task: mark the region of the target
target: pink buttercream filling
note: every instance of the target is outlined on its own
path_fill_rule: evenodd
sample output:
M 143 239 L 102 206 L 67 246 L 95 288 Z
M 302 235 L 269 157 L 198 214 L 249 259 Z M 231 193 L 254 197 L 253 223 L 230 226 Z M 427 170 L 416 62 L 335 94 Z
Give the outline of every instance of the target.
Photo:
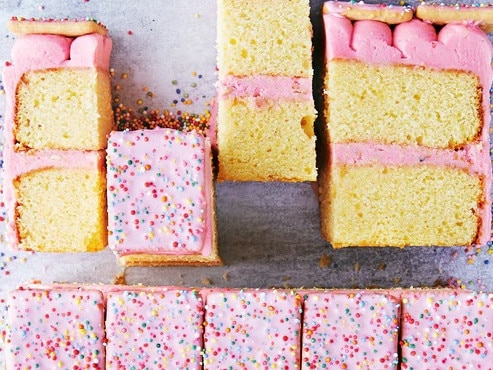
M 382 22 L 367 20 L 353 22 L 336 13 L 324 14 L 326 41 L 326 61 L 337 59 L 354 59 L 365 63 L 379 65 L 395 65 L 424 66 L 435 69 L 460 70 L 474 73 L 479 77 L 483 90 L 483 98 L 484 124 L 481 136 L 481 142 L 471 144 L 459 151 L 388 145 L 380 145 L 373 143 L 331 144 L 330 149 L 332 163 L 368 164 L 378 162 L 387 165 L 415 165 L 422 163 L 459 168 L 484 177 L 486 205 L 480 209 L 482 222 L 479 239 L 480 244 L 485 245 L 491 238 L 491 162 L 489 152 L 489 129 L 491 119 L 489 93 L 493 78 L 491 63 L 493 51 L 490 41 L 485 33 L 472 23 L 453 23 L 445 25 L 437 32 L 434 26 L 417 19 L 397 25 L 392 32 L 390 26 Z
M 56 68 L 97 68 L 105 71 L 109 70 L 110 55 L 113 43 L 109 37 L 98 34 L 89 34 L 75 38 L 53 35 L 32 34 L 17 38 L 11 52 L 12 64 L 3 69 L 3 80 L 5 88 L 6 98 L 4 166 L 4 192 L 8 221 L 6 233 L 7 239 L 13 248 L 19 244 L 19 238 L 15 223 L 15 213 L 16 201 L 13 180 L 23 174 L 31 171 L 55 167 L 68 168 L 81 168 L 99 170 L 103 168 L 104 162 L 104 151 L 82 152 L 84 151 L 56 150 L 16 152 L 13 133 L 15 114 L 15 97 L 17 85 L 23 74 L 29 71 Z
M 283 99 L 302 100 L 312 100 L 312 82 L 310 78 L 306 78 L 282 76 L 269 76 L 261 75 L 245 77 L 240 77 L 229 75 L 222 78 L 218 85 L 218 94 L 220 98 L 242 98 L 246 97 L 262 99 L 270 99 L 276 101 Z

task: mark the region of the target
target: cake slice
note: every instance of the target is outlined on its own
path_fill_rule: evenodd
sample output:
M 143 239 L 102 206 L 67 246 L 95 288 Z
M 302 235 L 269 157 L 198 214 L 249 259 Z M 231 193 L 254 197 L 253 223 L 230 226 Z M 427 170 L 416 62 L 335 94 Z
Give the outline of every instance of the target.
M 114 131 L 109 137 L 107 155 L 107 167 L 109 235 L 108 245 L 116 254 L 123 265 L 149 265 L 198 264 L 216 265 L 221 263 L 217 247 L 215 208 L 215 200 L 210 142 L 199 133 L 157 128 L 152 130 Z
M 196 291 L 188 289 L 149 288 L 125 287 L 125 291 L 109 291 L 107 301 L 106 329 L 107 336 L 106 355 L 106 369 L 138 368 L 189 369 L 202 369 L 201 360 L 203 321 L 203 306 L 201 298 Z
M 3 81 L 5 85 L 6 99 L 4 161 L 4 188 L 8 219 L 7 240 L 12 247 L 28 250 L 47 252 L 66 252 L 97 251 L 106 247 L 107 241 L 106 198 L 104 162 L 107 137 L 113 126 L 109 72 L 109 61 L 112 43 L 104 27 L 92 21 L 27 20 L 14 17 L 9 23 L 9 28 L 18 35 L 12 50 L 12 63 L 3 68 Z
M 493 352 L 492 348 L 493 326 L 491 319 L 493 312 L 493 295 L 489 293 L 441 289 L 435 290 L 411 290 L 402 292 L 401 369 L 435 368 L 458 369 L 489 369 L 493 363 Z
M 386 292 L 376 290 L 360 291 L 351 290 L 347 291 L 319 291 L 313 290 L 304 295 L 304 305 L 301 368 L 306 369 L 322 368 L 359 369 L 397 369 L 399 361 L 398 352 L 398 340 L 400 320 L 400 302 L 398 298 Z
M 315 181 L 316 177 L 314 121 L 316 116 L 312 94 L 312 82 L 311 41 L 312 31 L 309 15 L 309 4 L 307 0 L 278 0 L 274 1 L 220 0 L 218 4 L 217 64 L 218 68 L 217 136 L 219 171 L 218 180 L 251 181 Z
M 253 289 L 233 290 L 213 290 L 205 293 L 206 305 L 204 336 L 204 369 L 253 368 L 271 369 L 276 368 L 299 368 L 300 352 L 301 320 L 301 298 L 297 293 L 286 290 L 257 290 Z
M 489 92 L 492 80 L 491 60 L 492 48 L 487 35 L 473 22 L 447 24 L 442 27 L 417 19 L 408 20 L 410 9 L 404 7 L 332 2 L 326 2 L 324 8 L 324 20 L 326 35 L 326 53 L 324 162 L 320 178 L 320 201 L 323 236 L 335 247 L 356 246 L 422 246 L 485 245 L 491 238 L 491 163 L 489 153 L 489 131 L 490 125 Z M 366 11 L 367 20 L 360 17 L 354 21 L 342 15 L 348 7 Z M 392 16 L 392 27 L 386 23 L 389 12 Z M 386 15 L 377 22 L 371 18 Z
M 57 368 L 72 369 L 104 368 L 104 303 L 102 293 L 96 290 L 82 290 L 68 288 L 53 290 L 21 289 L 11 292 L 8 299 L 8 322 L 9 328 L 5 344 L 6 368 L 11 369 L 53 369 Z

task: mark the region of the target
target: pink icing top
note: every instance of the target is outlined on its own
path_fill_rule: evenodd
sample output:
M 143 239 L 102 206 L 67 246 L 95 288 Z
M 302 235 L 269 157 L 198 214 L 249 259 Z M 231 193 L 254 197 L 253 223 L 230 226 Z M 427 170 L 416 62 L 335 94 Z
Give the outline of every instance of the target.
M 133 368 L 137 369 L 152 368 L 177 369 L 202 369 L 201 358 L 203 323 L 203 306 L 201 298 L 196 291 L 185 289 L 152 288 L 147 290 L 141 289 L 136 290 L 127 286 L 125 290 L 108 292 L 107 305 L 106 328 L 107 337 L 106 356 L 106 368 L 113 369 Z
M 392 32 L 390 26 L 382 22 L 367 20 L 352 22 L 336 13 L 326 13 L 324 17 L 326 40 L 326 60 L 341 59 L 353 59 L 372 64 L 392 64 L 425 66 L 437 69 L 462 70 L 474 73 L 478 76 L 483 87 L 483 96 L 482 103 L 484 114 L 484 124 L 481 136 L 481 142 L 471 144 L 459 152 L 446 150 L 442 151 L 415 147 L 409 148 L 393 146 L 377 146 L 373 143 L 341 144 L 330 144 L 331 158 L 336 162 L 344 162 L 364 164 L 376 160 L 393 165 L 404 164 L 417 164 L 425 157 L 427 163 L 446 166 L 457 166 L 484 177 L 486 204 L 480 211 L 482 220 L 478 243 L 484 245 L 490 240 L 491 210 L 491 164 L 489 152 L 489 129 L 491 119 L 489 93 L 493 78 L 491 64 L 493 49 L 490 41 L 485 33 L 478 27 L 473 24 L 464 24 L 452 23 L 446 25 L 437 32 L 433 25 L 416 19 L 397 25 Z
M 141 254 L 185 255 L 190 254 L 210 255 L 212 248 L 213 205 L 211 155 L 210 142 L 198 133 L 166 129 L 145 130 L 112 132 L 109 138 L 107 159 L 108 215 L 109 245 L 118 255 Z
M 104 301 L 101 293 L 97 291 L 81 291 L 73 289 L 55 291 L 35 290 L 18 290 L 11 293 L 9 297 L 8 319 L 10 324 L 10 330 L 7 336 L 5 352 L 6 356 L 6 365 L 8 369 L 21 369 L 29 368 L 49 369 L 60 368 L 83 369 L 104 368 Z
M 301 298 L 298 294 L 285 290 L 231 290 L 214 290 L 209 292 L 206 297 L 206 323 L 204 337 L 204 369 L 248 368 L 271 369 L 291 369 L 298 368 L 300 356 L 301 310 Z
M 398 361 L 398 332 L 400 321 L 400 304 L 398 299 L 382 292 L 363 291 L 359 292 L 352 291 L 316 292 L 311 291 L 304 298 L 304 307 L 301 368 L 306 369 L 320 368 L 326 366 L 335 368 L 360 369 L 397 369 Z
M 18 37 L 11 51 L 13 63 L 3 69 L 3 81 L 5 85 L 6 100 L 4 164 L 4 191 L 8 222 L 6 233 L 7 240 L 12 247 L 16 247 L 20 241 L 15 224 L 15 212 L 16 200 L 12 180 L 23 174 L 34 170 L 55 167 L 101 169 L 104 164 L 104 152 L 90 152 L 54 150 L 22 152 L 15 152 L 14 147 L 14 138 L 13 134 L 15 110 L 15 96 L 17 84 L 24 73 L 33 70 L 67 67 L 78 67 L 99 68 L 103 70 L 109 70 L 109 64 L 112 42 L 110 38 L 97 34 L 90 34 L 74 38 L 54 35 L 34 34 Z
M 489 369 L 493 363 L 493 327 L 490 320 L 493 315 L 493 294 L 451 290 L 427 290 L 423 291 L 405 291 L 402 296 L 403 309 L 402 314 L 402 364 L 401 369 L 441 368 L 452 369 Z

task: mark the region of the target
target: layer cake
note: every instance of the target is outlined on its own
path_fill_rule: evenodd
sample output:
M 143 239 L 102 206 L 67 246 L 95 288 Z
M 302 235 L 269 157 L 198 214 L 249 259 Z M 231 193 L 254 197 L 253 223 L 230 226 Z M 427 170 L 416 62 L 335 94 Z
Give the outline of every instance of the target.
M 409 19 L 409 8 L 334 2 L 326 2 L 324 8 L 324 20 L 326 36 L 325 125 L 325 159 L 320 180 L 322 231 L 324 236 L 334 247 L 355 246 L 423 246 L 484 245 L 490 240 L 491 218 L 491 163 L 489 153 L 489 129 L 490 125 L 489 92 L 492 80 L 491 60 L 492 46 L 486 34 L 473 22 L 450 23 L 440 27 L 418 19 Z M 352 20 L 343 15 L 348 8 L 381 14 L 381 8 L 392 14 L 393 27 L 381 20 L 372 20 L 365 14 Z
M 3 69 L 6 98 L 4 165 L 5 170 L 4 183 L 5 200 L 8 213 L 7 240 L 12 247 L 36 251 L 64 252 L 97 251 L 106 247 L 107 237 L 104 157 L 107 140 L 106 136 L 113 127 L 109 73 L 109 61 L 112 43 L 104 27 L 92 21 L 83 20 L 70 22 L 50 20 L 41 21 L 14 19 L 9 23 L 10 29 L 18 35 L 12 50 L 12 62 Z

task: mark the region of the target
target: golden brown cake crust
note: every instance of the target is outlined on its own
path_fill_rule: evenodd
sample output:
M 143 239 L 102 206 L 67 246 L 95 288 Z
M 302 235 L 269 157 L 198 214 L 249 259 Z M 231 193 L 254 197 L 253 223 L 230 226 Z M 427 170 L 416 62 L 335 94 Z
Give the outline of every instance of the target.
M 102 24 L 92 19 L 40 19 L 17 17 L 13 17 L 7 22 L 7 26 L 10 32 L 17 36 L 23 36 L 29 34 L 49 34 L 66 36 L 71 37 L 75 37 L 87 34 L 96 33 L 106 36 L 108 32 L 107 28 Z
M 429 22 L 440 25 L 457 22 L 468 22 L 477 23 L 486 33 L 493 32 L 493 6 L 489 5 L 482 6 L 455 6 L 439 4 L 420 4 L 416 10 L 416 17 Z
M 336 13 L 341 15 L 353 21 L 366 20 L 373 20 L 383 22 L 389 24 L 397 24 L 409 21 L 413 18 L 414 12 L 412 8 L 395 7 L 369 4 L 362 4 L 350 2 L 343 2 L 335 1 L 330 6 L 326 3 L 324 6 L 323 11 L 325 14 Z M 337 8 L 337 12 L 333 10 Z

